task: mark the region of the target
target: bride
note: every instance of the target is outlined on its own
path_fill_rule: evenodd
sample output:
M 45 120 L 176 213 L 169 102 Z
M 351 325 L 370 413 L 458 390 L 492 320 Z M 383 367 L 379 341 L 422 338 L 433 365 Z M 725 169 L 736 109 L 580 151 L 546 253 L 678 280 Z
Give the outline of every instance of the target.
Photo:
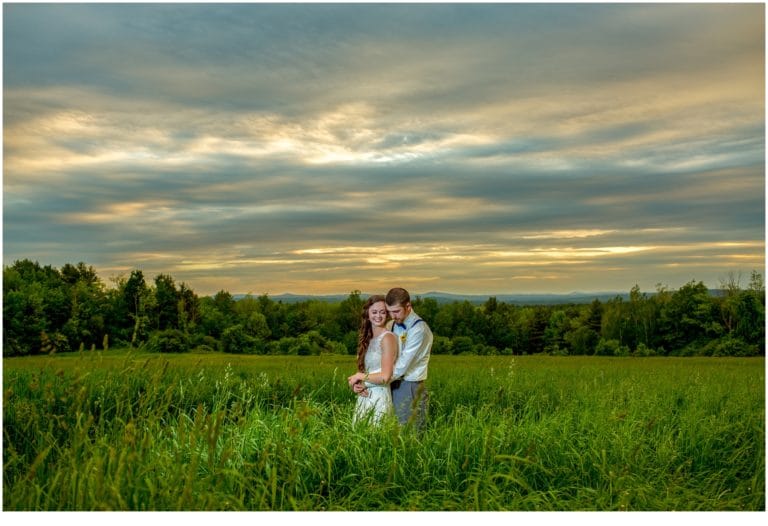
M 379 423 L 385 415 L 392 414 L 393 408 L 391 391 L 389 385 L 398 351 L 396 336 L 385 327 L 388 317 L 384 296 L 374 295 L 367 300 L 363 307 L 361 324 L 358 336 L 357 361 L 358 372 L 348 378 L 349 386 L 353 388 L 356 383 L 362 382 L 366 388 L 358 395 L 354 415 L 354 422 L 370 419 L 372 423 Z

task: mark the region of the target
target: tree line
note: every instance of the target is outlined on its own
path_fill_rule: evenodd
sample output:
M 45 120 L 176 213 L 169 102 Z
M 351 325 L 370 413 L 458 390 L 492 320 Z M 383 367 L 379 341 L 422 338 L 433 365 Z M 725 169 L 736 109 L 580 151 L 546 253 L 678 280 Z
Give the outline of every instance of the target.
M 3 268 L 3 356 L 11 356 L 127 347 L 157 352 L 217 352 L 247 354 L 318 355 L 324 353 L 355 354 L 363 297 L 355 290 L 345 300 L 334 303 L 313 299 L 291 303 L 272 300 L 267 294 L 236 299 L 223 289 L 213 296 L 198 296 L 190 287 L 163 273 L 149 283 L 140 269 L 112 279 L 110 288 L 86 263 L 66 264 L 59 269 L 25 259 Z M 762 275 L 754 270 L 745 289 L 732 275 L 722 288 L 711 292 L 703 283 L 692 281 L 673 291 L 659 285 L 653 294 L 642 293 L 637 285 L 624 297 L 584 304 L 542 305 L 513 305 L 490 298 L 479 306 L 466 301 L 441 304 L 431 298 L 415 298 L 413 309 L 427 321 L 435 335 L 433 354 L 519 355 L 526 354 L 633 356 L 673 355 L 748 356 L 765 355 L 765 290 Z

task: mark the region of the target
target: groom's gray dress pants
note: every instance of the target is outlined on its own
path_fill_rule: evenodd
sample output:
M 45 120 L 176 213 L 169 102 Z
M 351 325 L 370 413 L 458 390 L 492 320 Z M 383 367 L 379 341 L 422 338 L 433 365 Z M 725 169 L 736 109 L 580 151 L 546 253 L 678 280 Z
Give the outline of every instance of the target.
M 403 380 L 396 380 L 391 383 L 392 396 L 395 413 L 401 426 L 409 423 L 413 424 L 419 429 L 423 428 L 426 421 L 428 394 L 423 381 L 414 382 Z

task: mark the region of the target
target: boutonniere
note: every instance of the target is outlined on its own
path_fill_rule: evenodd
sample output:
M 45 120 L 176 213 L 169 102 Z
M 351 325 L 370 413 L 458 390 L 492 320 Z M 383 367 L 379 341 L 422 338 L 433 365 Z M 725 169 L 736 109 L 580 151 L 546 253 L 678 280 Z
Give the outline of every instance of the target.
M 404 332 L 400 335 L 400 338 L 401 344 L 405 344 L 407 336 L 407 334 L 408 333 Z

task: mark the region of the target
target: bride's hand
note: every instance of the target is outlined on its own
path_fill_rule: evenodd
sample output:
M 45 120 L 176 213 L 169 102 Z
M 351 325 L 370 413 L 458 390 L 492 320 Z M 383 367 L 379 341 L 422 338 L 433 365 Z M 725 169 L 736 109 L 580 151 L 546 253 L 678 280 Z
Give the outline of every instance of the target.
M 353 390 L 354 393 L 360 396 L 368 397 L 369 393 L 363 382 L 362 381 L 356 383 L 352 386 Z
M 353 385 L 353 391 L 359 396 L 368 397 L 370 396 L 370 392 L 368 390 L 365 386 L 364 382 L 361 381 Z
M 350 387 L 352 387 L 356 384 L 363 381 L 364 377 L 363 373 L 358 372 L 348 378 L 348 383 Z

